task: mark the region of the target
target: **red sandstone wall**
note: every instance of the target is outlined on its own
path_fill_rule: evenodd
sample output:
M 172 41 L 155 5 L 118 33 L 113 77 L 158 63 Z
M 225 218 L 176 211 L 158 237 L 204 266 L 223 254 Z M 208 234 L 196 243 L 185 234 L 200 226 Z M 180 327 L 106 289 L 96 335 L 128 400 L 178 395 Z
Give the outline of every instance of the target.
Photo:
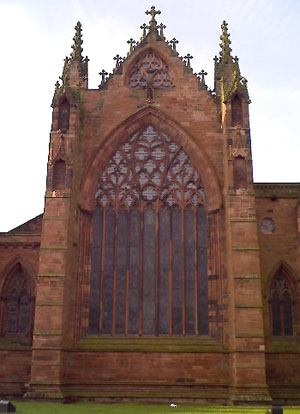
M 83 391 L 87 397 L 97 390 L 97 395 L 103 397 L 112 395 L 116 396 L 121 395 L 127 388 L 126 395 L 139 396 L 147 391 L 147 387 L 154 386 L 151 390 L 151 396 L 159 398 L 160 395 L 166 397 L 173 394 L 177 386 L 181 399 L 185 395 L 190 397 L 195 393 L 195 398 L 201 398 L 201 391 L 206 390 L 206 397 L 224 398 L 229 380 L 229 364 L 228 355 L 217 353 L 213 354 L 201 353 L 139 353 L 119 352 L 113 353 L 107 352 L 103 353 L 95 352 L 66 352 L 64 358 L 64 383 L 69 392 L 78 395 Z M 198 394 L 194 391 L 199 388 Z
M 1 362 L 0 367 L 0 396 L 3 395 L 8 396 L 23 395 L 26 390 L 26 384 L 30 381 L 31 361 L 31 350 L 24 351 L 0 350 L 0 358 Z
M 296 205 L 297 207 L 300 186 L 296 184 L 274 184 L 268 185 L 256 184 L 256 200 L 257 220 L 260 250 L 260 258 L 262 277 L 262 285 L 264 309 L 264 318 L 266 353 L 266 367 L 267 381 L 273 398 L 292 399 L 299 398 L 298 392 L 300 384 L 300 343 L 296 340 L 299 333 L 299 306 L 294 307 L 293 311 L 294 327 L 294 337 L 275 337 L 271 335 L 271 322 L 268 302 L 269 298 L 271 280 L 279 265 L 284 264 L 288 273 L 295 282 L 296 290 L 299 289 L 299 249 Z M 260 230 L 261 220 L 266 217 L 273 219 L 276 227 L 272 234 L 263 234 Z M 299 295 L 299 291 L 294 293 Z
M 30 382 L 31 362 L 31 358 L 32 354 L 30 346 L 21 345 L 19 339 L 0 337 L 0 395 L 8 396 L 23 395 L 27 388 L 26 384 Z M 39 253 L 40 236 L 35 234 L 22 234 L 4 233 L 0 235 L 0 291 L 5 278 L 8 272 L 19 262 L 24 268 L 25 272 L 29 274 L 30 279 L 30 283 L 35 283 L 35 279 L 38 271 Z

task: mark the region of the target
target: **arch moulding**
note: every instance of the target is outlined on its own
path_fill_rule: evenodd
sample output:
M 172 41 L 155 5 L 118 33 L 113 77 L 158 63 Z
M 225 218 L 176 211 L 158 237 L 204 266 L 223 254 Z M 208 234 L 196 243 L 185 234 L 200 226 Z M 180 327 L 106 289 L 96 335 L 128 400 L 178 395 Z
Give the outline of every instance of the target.
M 25 273 L 27 277 L 28 286 L 29 290 L 31 296 L 35 294 L 36 286 L 36 280 L 37 282 L 36 276 L 29 263 L 23 260 L 20 256 L 17 256 L 7 263 L 0 274 L 0 296 L 3 292 L 3 290 L 7 282 L 14 274 L 14 270 L 19 266 L 22 268 Z
M 111 132 L 105 138 L 102 144 L 95 150 L 87 167 L 82 181 L 79 201 L 80 207 L 91 212 L 94 207 L 94 196 L 102 168 L 108 163 L 111 157 L 118 147 L 132 137 L 133 134 L 144 129 L 150 125 L 162 132 L 181 145 L 186 153 L 190 158 L 193 164 L 197 169 L 201 177 L 202 183 L 205 191 L 207 203 L 207 211 L 215 211 L 220 209 L 222 204 L 222 198 L 219 183 L 213 166 L 201 144 L 194 139 L 181 125 L 164 113 L 151 106 L 148 106 L 128 118 L 122 122 Z

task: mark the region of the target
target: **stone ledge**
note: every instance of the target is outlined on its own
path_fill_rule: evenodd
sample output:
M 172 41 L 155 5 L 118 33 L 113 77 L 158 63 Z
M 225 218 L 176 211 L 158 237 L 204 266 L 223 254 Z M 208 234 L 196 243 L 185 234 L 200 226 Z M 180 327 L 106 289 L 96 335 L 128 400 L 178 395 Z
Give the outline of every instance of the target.
M 163 352 L 167 353 L 171 352 L 198 353 L 218 353 L 223 352 L 222 348 L 214 338 L 205 337 L 201 338 L 181 337 L 175 338 L 170 337 L 166 338 L 158 337 L 152 337 L 148 338 L 142 337 L 138 338 L 128 337 L 113 337 L 89 336 L 81 340 L 71 348 L 66 348 L 65 351 L 100 352 Z
M 247 331 L 249 332 L 240 333 L 236 333 L 236 338 L 264 338 L 264 332 L 262 331 Z
M 65 274 L 63 273 L 42 273 L 37 275 L 39 276 L 37 277 L 47 277 L 52 278 L 50 277 L 57 278 L 64 278 L 65 276 Z
M 255 222 L 258 220 L 255 218 L 231 218 L 230 221 L 233 222 Z
M 259 247 L 232 247 L 232 251 L 242 252 L 245 251 L 258 251 L 260 250 Z
M 261 304 L 235 304 L 235 308 L 250 308 L 248 309 L 253 308 L 263 308 L 263 305 Z
M 56 302 L 47 301 L 43 302 L 38 302 L 37 301 L 36 306 L 58 306 L 62 307 L 63 305 L 64 304 L 60 302 Z
M 249 275 L 234 275 L 234 278 L 237 279 L 261 279 L 261 276 L 259 274 L 255 274 L 251 275 L 251 274 Z
M 52 221 L 68 221 L 69 219 L 69 217 L 52 216 L 51 216 L 44 216 L 43 220 Z
M 40 249 L 43 250 L 66 250 L 67 248 L 67 246 L 51 245 L 47 245 L 45 246 L 41 246 Z
M 36 331 L 32 334 L 34 335 L 39 336 L 62 336 L 62 331 L 54 330 L 53 331 L 49 330 L 44 330 L 46 331 Z

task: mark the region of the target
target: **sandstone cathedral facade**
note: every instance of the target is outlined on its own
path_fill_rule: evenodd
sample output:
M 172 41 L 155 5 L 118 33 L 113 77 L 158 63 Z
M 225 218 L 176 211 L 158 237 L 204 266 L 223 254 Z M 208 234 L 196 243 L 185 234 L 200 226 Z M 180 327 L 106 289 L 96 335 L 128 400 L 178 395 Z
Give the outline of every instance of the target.
M 253 183 L 248 107 L 250 102 L 245 78 L 241 76 L 238 59 L 232 55 L 227 24 L 223 21 L 219 56 L 215 58 L 214 91 L 206 87 L 204 70 L 195 75 L 191 67 L 191 56 L 179 57 L 176 38 L 167 41 L 164 34 L 165 26 L 155 21 L 160 12 L 151 7 L 149 24 L 141 26 L 142 36 L 138 42 L 130 40 L 127 58 L 116 57 L 113 73 L 100 72 L 102 80 L 98 89 L 88 89 L 88 58 L 83 58 L 81 24 L 76 24 L 71 56 L 65 59 L 63 73 L 54 92 L 44 213 L 24 224 L 0 236 L 0 395 L 36 398 L 127 398 L 148 400 L 209 400 L 232 403 L 300 400 L 300 244 L 300 184 Z

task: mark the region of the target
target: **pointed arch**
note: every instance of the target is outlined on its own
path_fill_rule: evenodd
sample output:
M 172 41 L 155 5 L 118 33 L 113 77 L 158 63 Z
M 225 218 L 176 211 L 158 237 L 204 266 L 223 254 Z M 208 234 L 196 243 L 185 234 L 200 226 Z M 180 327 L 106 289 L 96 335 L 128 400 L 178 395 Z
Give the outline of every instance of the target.
M 36 278 L 30 266 L 27 262 L 24 262 L 22 258 L 17 256 L 5 266 L 1 274 L 0 281 L 0 335 L 3 336 L 19 335 L 28 337 L 32 337 L 34 314 L 36 283 Z
M 270 331 L 272 336 L 291 336 L 296 334 L 299 309 L 298 298 L 299 295 L 296 276 L 290 266 L 285 262 L 280 262 L 275 266 L 267 284 L 267 293 L 269 308 Z
M 65 95 L 61 100 L 59 104 L 58 117 L 58 129 L 60 129 L 62 131 L 67 131 L 69 128 L 70 108 L 70 103 L 68 99 L 67 99 Z
M 88 211 L 92 211 L 94 207 L 94 195 L 96 191 L 99 175 L 102 169 L 108 162 L 112 155 L 122 143 L 125 143 L 134 134 L 150 125 L 168 136 L 181 145 L 196 167 L 201 177 L 205 193 L 207 197 L 207 212 L 220 210 L 222 203 L 222 196 L 218 180 L 213 166 L 201 144 L 192 136 L 177 122 L 168 115 L 152 106 L 148 106 L 128 118 L 106 136 L 103 141 L 95 151 L 91 158 L 84 175 L 81 185 L 80 200 L 80 204 L 82 208 Z
M 268 276 L 263 287 L 264 295 L 267 296 L 271 288 L 272 281 L 275 275 L 280 271 L 284 274 L 284 276 L 288 279 L 292 286 L 295 291 L 298 289 L 296 284 L 300 283 L 300 280 L 297 274 L 289 263 L 284 260 L 279 260 L 273 267 Z
M 55 190 L 61 190 L 65 188 L 66 182 L 66 163 L 64 159 L 60 158 L 54 162 L 53 171 L 53 182 L 52 189 Z
M 206 198 L 199 173 L 182 147 L 167 135 L 157 130 L 151 125 L 147 125 L 142 129 L 135 133 L 124 143 L 120 145 L 100 174 L 97 191 L 95 193 L 95 208 L 93 213 L 91 258 L 89 333 L 128 335 L 209 335 L 208 297 L 208 268 L 207 264 L 208 250 L 208 218 L 206 208 Z
M 240 155 L 238 155 L 233 161 L 233 179 L 234 189 L 245 188 L 247 187 L 247 162 L 245 158 Z
M 231 116 L 232 126 L 243 126 L 243 106 L 242 99 L 238 93 L 237 92 L 232 96 L 231 101 Z

